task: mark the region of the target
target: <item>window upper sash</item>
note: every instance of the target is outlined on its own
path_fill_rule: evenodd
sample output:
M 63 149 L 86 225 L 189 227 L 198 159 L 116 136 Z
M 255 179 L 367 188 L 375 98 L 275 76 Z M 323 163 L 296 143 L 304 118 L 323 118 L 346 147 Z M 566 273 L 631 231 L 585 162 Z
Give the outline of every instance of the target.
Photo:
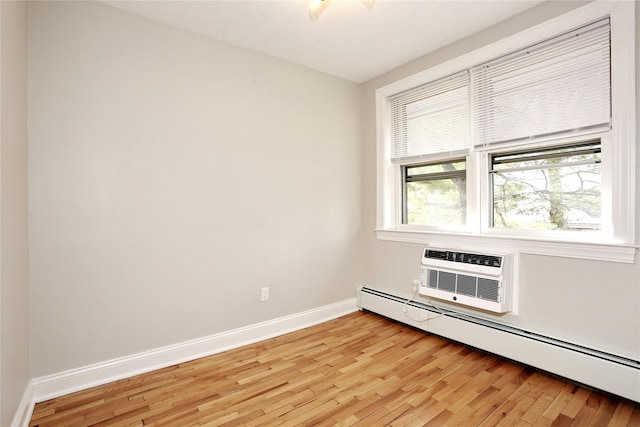
M 472 103 L 476 145 L 485 145 L 546 136 L 568 134 L 589 129 L 609 129 L 611 120 L 610 33 L 609 17 L 473 68 L 472 73 L 473 90 Z
M 397 162 L 409 159 L 419 159 L 426 156 L 443 153 L 455 153 L 468 150 L 470 146 L 469 85 L 469 75 L 468 70 L 460 73 L 438 80 L 391 97 L 391 131 L 392 135 L 391 154 L 392 160 Z

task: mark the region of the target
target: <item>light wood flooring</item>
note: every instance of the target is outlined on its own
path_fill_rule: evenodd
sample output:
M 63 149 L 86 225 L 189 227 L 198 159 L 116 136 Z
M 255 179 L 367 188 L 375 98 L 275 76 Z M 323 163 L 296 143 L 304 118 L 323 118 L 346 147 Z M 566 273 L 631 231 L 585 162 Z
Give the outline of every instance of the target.
M 640 426 L 640 404 L 586 388 L 536 370 L 409 327 L 370 313 L 357 312 L 341 318 L 252 345 L 97 387 L 37 404 L 29 426 L 310 426 L 355 425 L 364 426 Z

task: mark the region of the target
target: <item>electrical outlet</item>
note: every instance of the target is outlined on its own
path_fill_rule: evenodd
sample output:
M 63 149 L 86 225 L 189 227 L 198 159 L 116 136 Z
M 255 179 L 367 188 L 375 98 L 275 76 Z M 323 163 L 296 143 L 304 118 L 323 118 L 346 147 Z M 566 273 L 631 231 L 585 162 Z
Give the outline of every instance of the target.
M 261 290 L 261 300 L 262 302 L 269 301 L 269 287 L 262 287 Z

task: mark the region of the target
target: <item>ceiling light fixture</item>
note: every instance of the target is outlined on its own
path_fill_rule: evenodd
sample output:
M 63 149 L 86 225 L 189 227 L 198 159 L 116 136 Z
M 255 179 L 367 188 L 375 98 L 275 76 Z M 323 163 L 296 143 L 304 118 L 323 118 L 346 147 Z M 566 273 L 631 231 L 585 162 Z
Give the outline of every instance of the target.
M 325 0 L 311 0 L 309 4 L 309 10 L 311 13 L 315 13 L 325 4 Z
M 331 1 L 332 0 L 310 0 L 308 8 L 309 10 L 309 15 L 311 19 L 315 21 L 322 12 Z M 370 8 L 374 5 L 375 0 L 361 0 L 361 2 L 365 7 Z
M 309 8 L 309 15 L 310 19 L 314 21 L 317 19 L 324 7 L 329 1 L 330 0 L 310 0 L 308 8 Z

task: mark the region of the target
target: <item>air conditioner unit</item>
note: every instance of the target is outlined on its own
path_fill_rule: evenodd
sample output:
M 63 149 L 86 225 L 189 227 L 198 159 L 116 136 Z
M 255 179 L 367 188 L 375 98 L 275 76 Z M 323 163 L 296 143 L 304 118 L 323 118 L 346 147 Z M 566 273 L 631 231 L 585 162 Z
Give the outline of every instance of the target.
M 419 294 L 492 312 L 503 313 L 512 311 L 512 287 L 513 255 L 479 253 L 475 253 L 446 249 L 425 248 L 422 260 Z

